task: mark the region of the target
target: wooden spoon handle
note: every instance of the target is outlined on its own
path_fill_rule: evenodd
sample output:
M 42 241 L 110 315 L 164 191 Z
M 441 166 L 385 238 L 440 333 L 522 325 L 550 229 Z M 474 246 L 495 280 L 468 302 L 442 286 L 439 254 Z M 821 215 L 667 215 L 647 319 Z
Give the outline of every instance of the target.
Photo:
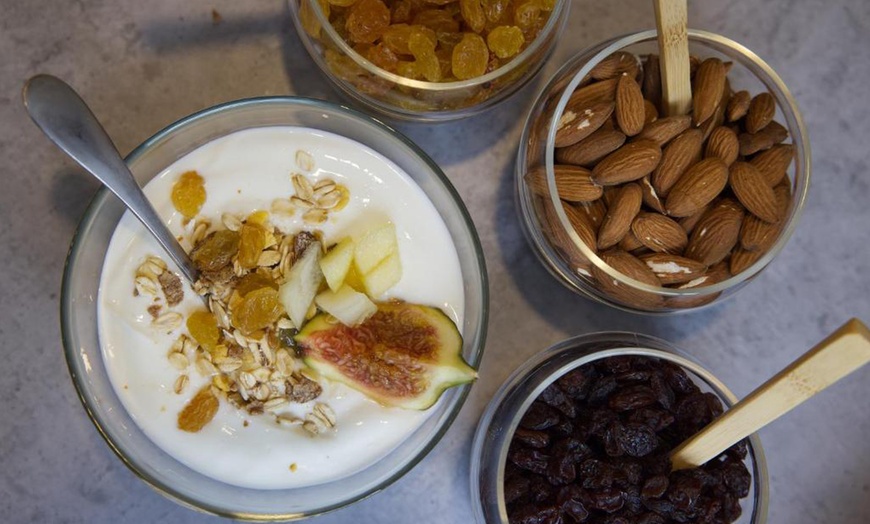
M 733 444 L 751 434 L 870 361 L 870 330 L 857 319 L 852 319 L 760 387 L 698 433 L 684 442 L 671 453 L 673 469 L 677 470 L 699 466 L 716 457 Z
M 691 107 L 690 63 L 687 28 L 687 0 L 654 0 L 655 13 L 661 57 L 662 95 L 662 109 L 667 116 L 686 115 Z

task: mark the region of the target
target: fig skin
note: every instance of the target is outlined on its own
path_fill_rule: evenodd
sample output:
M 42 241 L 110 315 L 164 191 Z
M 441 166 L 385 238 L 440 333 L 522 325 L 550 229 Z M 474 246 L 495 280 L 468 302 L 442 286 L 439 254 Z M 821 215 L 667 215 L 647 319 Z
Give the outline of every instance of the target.
M 439 309 L 421 305 L 388 302 L 378 304 L 378 311 L 359 326 L 351 327 L 343 325 L 327 314 L 319 314 L 308 322 L 295 338 L 305 363 L 325 378 L 343 383 L 385 406 L 419 410 L 425 410 L 432 406 L 446 389 L 476 380 L 477 372 L 462 359 L 462 338 L 454 322 Z

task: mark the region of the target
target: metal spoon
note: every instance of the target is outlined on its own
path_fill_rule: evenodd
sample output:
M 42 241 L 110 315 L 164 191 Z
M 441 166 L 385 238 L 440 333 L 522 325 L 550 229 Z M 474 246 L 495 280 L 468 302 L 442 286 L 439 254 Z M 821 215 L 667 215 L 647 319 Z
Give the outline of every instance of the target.
M 55 144 L 114 193 L 151 233 L 178 267 L 185 278 L 192 284 L 198 279 L 198 271 L 187 254 L 152 207 L 109 137 L 88 106 L 70 86 L 58 78 L 48 75 L 37 75 L 28 80 L 23 89 L 23 102 L 31 118 Z

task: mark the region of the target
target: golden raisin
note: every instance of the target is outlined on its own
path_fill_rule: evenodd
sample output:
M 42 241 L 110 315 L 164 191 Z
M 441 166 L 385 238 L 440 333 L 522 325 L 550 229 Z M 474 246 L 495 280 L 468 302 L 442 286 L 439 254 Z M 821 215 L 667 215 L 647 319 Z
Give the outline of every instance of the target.
M 300 1 L 300 22 L 305 32 L 316 38 L 320 36 L 321 25 L 314 11 L 314 7 L 306 0 Z M 327 0 L 318 0 L 318 4 L 324 16 L 328 19 L 330 18 L 330 6 Z
M 207 385 L 198 391 L 196 395 L 185 406 L 179 414 L 177 422 L 178 428 L 184 431 L 194 433 L 198 432 L 209 422 L 213 419 L 217 412 L 219 407 L 219 401 L 212 391 L 210 386 Z
M 486 23 L 486 17 L 480 0 L 460 0 L 460 11 L 463 19 L 466 23 L 474 32 L 479 33 L 484 30 Z
M 238 258 L 239 264 L 242 268 L 249 269 L 256 267 L 257 263 L 266 243 L 266 231 L 260 226 L 246 222 L 241 227 L 239 231 L 239 249 Z
M 173 186 L 171 194 L 171 199 L 176 210 L 189 219 L 195 217 L 199 212 L 206 199 L 206 193 L 204 185 L 204 179 L 195 171 L 187 171 L 180 176 Z
M 284 313 L 284 309 L 279 300 L 277 290 L 270 287 L 265 287 L 247 293 L 235 306 L 232 311 L 232 324 L 246 334 L 268 327 L 273 323 Z
M 455 46 L 452 55 L 452 69 L 454 76 L 458 79 L 463 80 L 472 78 L 483 75 L 485 73 L 489 59 L 489 51 L 485 42 L 480 36 L 474 33 L 466 33 L 460 43 Z
M 245 275 L 238 280 L 235 286 L 234 291 L 238 293 L 240 297 L 243 297 L 252 291 L 262 288 L 267 287 L 277 290 L 279 286 L 272 277 L 264 273 L 258 272 L 252 272 Z
M 232 257 L 236 255 L 239 249 L 239 233 L 227 230 L 220 230 L 211 234 L 202 241 L 191 253 L 191 257 L 197 268 L 207 272 L 217 271 L 221 269 L 231 262 Z
M 189 334 L 197 343 L 205 349 L 210 352 L 218 345 L 220 334 L 217 324 L 217 320 L 211 312 L 203 310 L 193 312 L 189 315 L 186 323 Z
M 435 51 L 435 45 L 424 32 L 420 31 L 414 30 L 409 37 L 409 49 L 416 60 L 415 64 L 418 74 L 430 82 L 438 82 L 441 78 L 441 69 Z
M 444 10 L 438 9 L 429 9 L 418 12 L 413 19 L 415 25 L 421 25 L 426 27 L 437 33 L 442 32 L 455 33 L 459 31 L 459 23 L 454 19 L 452 15 Z
M 540 16 L 541 9 L 538 0 L 527 0 L 517 5 L 514 10 L 514 23 L 523 30 L 529 30 L 533 29 L 537 26 Z
M 503 59 L 511 57 L 517 54 L 521 49 L 525 39 L 521 29 L 515 26 L 500 26 L 493 29 L 487 36 L 487 44 L 490 50 L 498 57 Z
M 349 34 L 351 41 L 357 43 L 374 43 L 383 33 L 390 24 L 390 9 L 380 0 L 358 0 L 350 9 L 346 24 L 346 28 Z

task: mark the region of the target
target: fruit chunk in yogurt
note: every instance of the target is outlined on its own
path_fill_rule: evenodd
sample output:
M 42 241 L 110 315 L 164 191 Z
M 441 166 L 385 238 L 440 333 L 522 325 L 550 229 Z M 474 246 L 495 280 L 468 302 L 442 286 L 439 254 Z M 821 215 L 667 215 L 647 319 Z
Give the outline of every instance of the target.
M 383 458 L 426 420 L 428 412 L 386 407 L 338 382 L 318 379 L 286 348 L 271 355 L 285 355 L 284 367 L 297 381 L 314 380 L 321 389 L 314 400 L 285 404 L 263 416 L 221 401 L 212 419 L 195 432 L 179 429 L 179 415 L 194 397 L 212 382 L 212 378 L 196 371 L 193 333 L 181 321 L 204 309 L 201 300 L 185 282 L 182 302 L 171 308 L 158 290 L 136 287 L 139 293 L 131 293 L 133 276 L 144 267 L 151 272 L 172 272 L 150 257 L 162 251 L 129 213 L 120 222 L 106 254 L 99 293 L 99 328 L 102 351 L 114 389 L 132 418 L 159 447 L 192 469 L 223 482 L 251 488 L 276 489 L 306 486 L 332 481 L 350 475 Z M 313 230 L 324 245 L 340 244 L 346 238 L 358 240 L 387 223 L 395 229 L 396 256 L 401 268 L 399 281 L 372 299 L 379 301 L 394 299 L 435 307 L 461 327 L 464 299 L 461 272 L 455 246 L 438 212 L 413 180 L 389 160 L 360 144 L 336 135 L 306 128 L 274 127 L 240 131 L 213 141 L 184 156 L 155 177 L 144 190 L 172 231 L 191 249 L 191 239 L 200 240 L 212 231 L 242 227 L 248 221 L 264 220 L 286 235 Z M 298 192 L 296 172 L 315 186 L 329 179 L 347 190 L 341 212 L 317 213 L 287 205 Z M 170 196 L 175 183 L 190 170 L 202 176 L 207 197 L 192 221 L 175 210 Z M 255 329 L 259 349 L 270 352 L 269 338 Z M 298 421 L 311 422 L 317 431 L 306 431 Z M 286 317 L 282 317 L 288 330 L 297 327 Z

